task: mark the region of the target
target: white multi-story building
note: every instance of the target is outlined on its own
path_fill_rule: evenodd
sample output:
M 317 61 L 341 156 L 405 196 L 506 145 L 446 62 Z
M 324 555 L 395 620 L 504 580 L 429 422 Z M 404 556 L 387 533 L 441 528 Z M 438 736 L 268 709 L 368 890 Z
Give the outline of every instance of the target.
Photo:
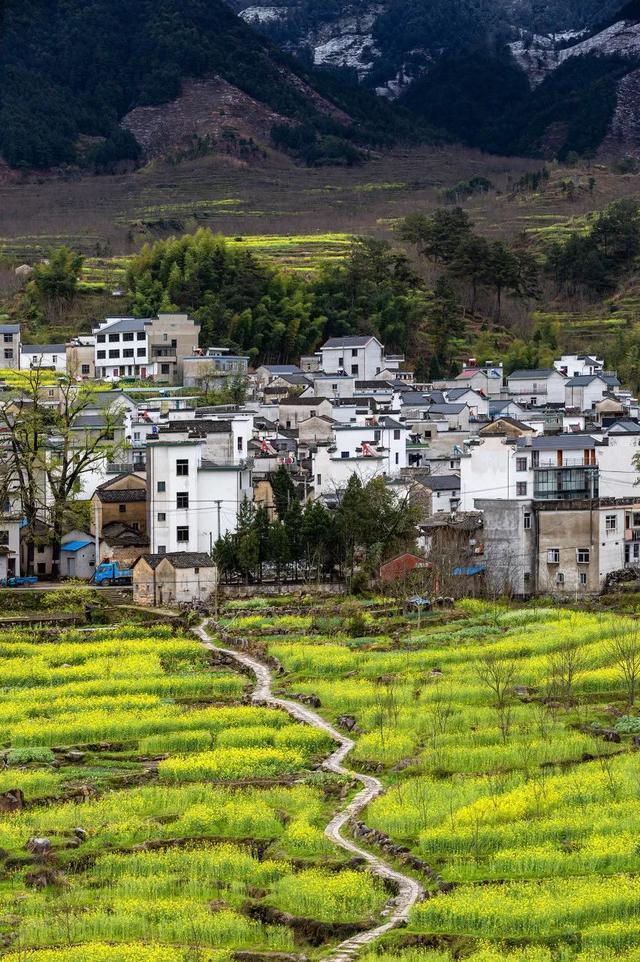
M 205 438 L 180 440 L 167 435 L 162 435 L 148 444 L 147 463 L 150 546 L 151 552 L 158 554 L 177 551 L 210 552 L 217 539 L 236 530 L 238 513 L 244 501 L 253 501 L 251 462 L 234 459 L 207 460 Z
M 519 370 L 513 372 L 507 379 L 508 391 L 518 400 L 533 406 L 539 406 L 549 404 L 556 404 L 561 405 L 565 403 L 565 385 L 567 381 L 566 376 L 554 368 L 549 369 Z
M 407 445 L 409 430 L 407 426 L 391 418 L 383 417 L 379 419 L 370 418 L 371 424 L 335 424 L 333 428 L 333 440 L 327 445 L 318 445 L 317 451 L 312 454 L 312 469 L 315 497 L 330 495 L 345 488 L 351 476 L 356 474 L 364 484 L 379 476 L 390 478 L 398 477 L 407 464 Z
M 604 361 L 594 356 L 571 354 L 567 354 L 561 356 L 558 360 L 554 361 L 554 368 L 564 375 L 570 378 L 579 376 L 592 375 L 600 372 L 604 370 Z
M 386 358 L 383 346 L 375 336 L 349 336 L 331 338 L 320 348 L 321 360 L 321 370 L 327 374 L 344 374 L 352 376 L 358 380 L 372 380 L 384 370 L 397 370 L 404 359 L 398 355 L 392 358 Z
M 143 319 L 127 318 L 107 318 L 94 332 L 96 340 L 95 349 L 95 362 L 96 376 L 105 380 L 114 380 L 124 377 L 134 377 L 142 379 L 152 376 L 153 370 L 150 353 L 149 327 L 150 322 Z

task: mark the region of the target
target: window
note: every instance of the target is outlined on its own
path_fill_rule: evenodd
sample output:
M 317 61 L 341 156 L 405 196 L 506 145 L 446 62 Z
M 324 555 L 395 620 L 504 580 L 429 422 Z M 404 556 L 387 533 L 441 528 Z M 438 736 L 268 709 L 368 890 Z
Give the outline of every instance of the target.
M 341 458 L 344 459 L 348 459 L 349 457 L 349 452 L 347 451 L 342 451 L 341 454 Z
M 166 554 L 166 545 L 158 545 L 157 548 L 157 553 L 160 554 Z
M 157 484 L 157 491 L 158 493 L 162 493 L 166 492 L 166 482 L 164 481 L 158 481 Z
M 97 342 L 100 343 L 105 343 L 106 338 L 104 334 L 100 334 L 98 335 L 97 336 Z
M 5 546 L 9 545 L 9 530 L 0 530 L 0 545 Z
M 137 348 L 137 357 L 141 357 L 146 355 L 146 349 L 144 348 Z
M 179 477 L 184 477 L 189 475 L 189 464 L 188 460 L 184 459 L 180 459 L 176 461 L 176 475 Z
M 128 332 L 123 334 L 123 338 L 122 336 L 123 341 L 131 342 L 134 340 L 134 336 L 133 332 Z
M 590 564 L 590 548 L 577 548 L 576 551 L 576 558 L 578 564 Z
M 198 567 L 194 567 L 194 572 L 195 574 L 199 574 L 200 570 L 200 568 Z
M 123 354 L 123 358 L 133 358 L 134 356 L 134 350 L 131 348 L 128 349 L 124 348 L 122 354 Z
M 139 523 L 137 522 L 132 522 L 131 525 L 130 525 L 133 530 L 137 532 L 139 531 Z
M 178 526 L 176 530 L 176 537 L 178 543 L 185 543 L 189 541 L 189 526 Z
M 344 364 L 344 359 L 343 357 L 339 357 L 338 362 L 339 367 L 342 368 Z
M 528 462 L 526 457 L 520 457 L 516 459 L 516 472 L 527 472 Z
M 165 523 L 166 521 L 166 513 L 164 512 L 161 512 L 157 513 L 157 521 L 160 523 Z
M 4 352 L 4 357 L 6 360 L 10 360 L 14 358 L 14 353 L 12 349 L 5 349 Z
M 120 340 L 120 335 L 118 334 L 109 334 L 108 337 L 109 342 L 119 342 Z
M 400 430 L 398 429 L 394 429 L 394 440 L 400 440 L 401 434 Z
M 4 342 L 5 344 L 14 342 L 13 341 L 13 335 L 11 334 L 5 333 L 4 336 Z
M 588 581 L 586 572 L 580 572 L 579 575 L 579 582 L 581 586 L 586 586 Z
M 177 509 L 189 509 L 189 496 L 188 492 L 177 492 Z
M 42 575 L 46 574 L 46 563 L 40 561 L 37 565 L 37 571 L 38 575 Z
M 530 583 L 531 581 L 531 572 L 527 571 L 525 571 L 523 575 L 524 582 L 526 583 Z
M 81 374 L 84 375 L 89 375 L 90 373 L 90 365 L 88 364 L 82 364 L 81 367 Z
M 97 352 L 97 359 L 102 360 L 106 359 L 106 350 L 102 350 Z
M 356 357 L 358 356 L 358 352 L 357 349 L 352 349 L 352 353 L 351 351 L 352 357 Z
M 552 548 L 547 550 L 547 564 L 560 564 L 560 548 Z
M 165 374 L 165 375 L 170 373 L 170 364 L 166 363 L 162 363 L 161 366 L 161 374 Z
M 146 336 L 144 331 L 141 331 L 137 333 L 137 341 L 144 340 Z
M 523 526 L 524 530 L 531 530 L 532 526 L 532 516 L 530 512 L 525 512 L 523 516 Z
M 558 572 L 556 576 L 556 581 L 557 585 L 561 586 L 564 585 L 565 581 L 565 577 L 564 573 L 560 572 Z
M 242 452 L 243 450 L 243 439 L 240 435 L 237 439 L 237 448 L 238 452 Z
M 527 482 L 516 482 L 516 495 L 519 497 L 527 495 Z
M 617 532 L 617 519 L 616 515 L 607 515 L 605 518 L 605 528 L 607 532 Z
M 165 333 L 163 333 L 163 340 L 165 343 L 168 339 L 168 335 L 165 331 Z
M 124 514 L 126 513 L 126 504 L 120 504 L 119 507 L 119 513 Z
M 322 483 L 322 477 L 319 473 L 317 476 L 317 486 L 320 487 Z
M 111 349 L 113 350 L 109 350 L 109 358 L 112 359 L 119 359 L 120 357 L 120 351 L 117 349 Z
M 338 385 L 333 383 L 331 387 L 332 391 L 337 392 L 338 388 Z
M 399 465 L 399 455 L 396 451 L 395 456 L 395 464 L 398 465 Z
M 171 347 L 175 349 L 176 347 L 177 349 L 177 341 L 176 339 L 172 339 L 171 342 Z
M 359 371 L 359 369 L 357 364 L 351 366 L 351 374 L 354 375 L 358 375 Z
M 52 357 L 52 363 L 55 364 L 56 364 L 58 359 L 57 356 L 58 355 L 53 354 Z
M 133 434 L 134 441 L 140 441 L 141 437 L 141 432 L 138 431 Z

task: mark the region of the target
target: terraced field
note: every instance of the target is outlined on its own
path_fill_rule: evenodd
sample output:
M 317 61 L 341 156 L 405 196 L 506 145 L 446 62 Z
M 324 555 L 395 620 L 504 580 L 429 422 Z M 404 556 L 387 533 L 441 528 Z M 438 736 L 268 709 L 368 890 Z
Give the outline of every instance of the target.
M 379 926 L 381 937 L 363 952 L 366 961 L 470 962 L 636 962 L 640 957 L 640 849 L 638 845 L 640 770 L 634 740 L 640 725 L 635 703 L 640 676 L 640 642 L 634 619 L 549 608 L 516 609 L 470 601 L 429 615 L 420 627 L 385 598 L 366 603 L 232 602 L 208 629 L 216 652 L 170 626 L 4 632 L 0 637 L 3 738 L 0 775 L 0 956 L 10 962 L 228 962 L 304 956 L 329 958 L 335 947 Z M 339 730 L 348 768 L 380 780 L 386 790 L 343 828 L 356 844 L 424 887 L 427 897 L 414 905 L 405 928 L 384 928 L 396 902 L 395 887 L 324 832 L 363 786 L 332 763 L 337 743 L 322 718 Z M 246 671 L 256 658 L 273 672 L 276 700 L 268 698 L 268 671 L 261 669 L 256 703 L 250 698 L 255 682 Z

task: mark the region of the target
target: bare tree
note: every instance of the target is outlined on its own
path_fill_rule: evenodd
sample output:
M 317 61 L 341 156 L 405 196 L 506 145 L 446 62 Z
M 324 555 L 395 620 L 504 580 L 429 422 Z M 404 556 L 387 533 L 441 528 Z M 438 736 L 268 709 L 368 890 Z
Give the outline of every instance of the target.
M 116 428 L 121 426 L 121 412 L 115 405 L 105 409 L 97 421 L 85 422 L 82 416 L 94 403 L 94 393 L 88 385 L 76 383 L 72 376 L 61 377 L 54 386 L 47 382 L 41 369 L 35 369 L 25 374 L 23 383 L 10 400 L 0 406 L 0 438 L 1 496 L 4 502 L 19 498 L 21 512 L 26 521 L 25 534 L 27 541 L 27 572 L 33 574 L 35 533 L 39 519 L 50 523 L 52 531 L 52 577 L 59 577 L 61 543 L 66 520 L 80 490 L 83 478 L 117 456 L 127 445 L 114 440 Z
M 496 710 L 499 728 L 504 742 L 508 739 L 511 727 L 513 704 L 513 690 L 517 668 L 517 661 L 509 659 L 499 659 L 495 654 L 489 653 L 481 658 L 476 664 L 475 669 L 476 677 L 489 689 L 493 697 L 493 706 Z
M 617 669 L 625 688 L 628 707 L 633 708 L 635 704 L 638 692 L 638 686 L 640 682 L 640 640 L 637 629 L 618 633 L 613 637 L 608 646 L 608 653 Z
M 577 678 L 586 669 L 586 663 L 578 642 L 573 642 L 548 658 L 547 666 L 546 692 L 549 699 L 557 701 L 566 706 L 572 705 L 575 701 L 575 686 Z

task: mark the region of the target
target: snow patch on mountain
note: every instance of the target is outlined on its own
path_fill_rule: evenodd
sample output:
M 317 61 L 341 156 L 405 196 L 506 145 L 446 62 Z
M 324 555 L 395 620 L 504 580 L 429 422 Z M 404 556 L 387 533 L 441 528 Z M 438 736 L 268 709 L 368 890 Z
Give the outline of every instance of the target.
M 288 15 L 288 9 L 285 7 L 269 6 L 248 6 L 238 14 L 243 20 L 249 24 L 259 25 L 286 19 Z

